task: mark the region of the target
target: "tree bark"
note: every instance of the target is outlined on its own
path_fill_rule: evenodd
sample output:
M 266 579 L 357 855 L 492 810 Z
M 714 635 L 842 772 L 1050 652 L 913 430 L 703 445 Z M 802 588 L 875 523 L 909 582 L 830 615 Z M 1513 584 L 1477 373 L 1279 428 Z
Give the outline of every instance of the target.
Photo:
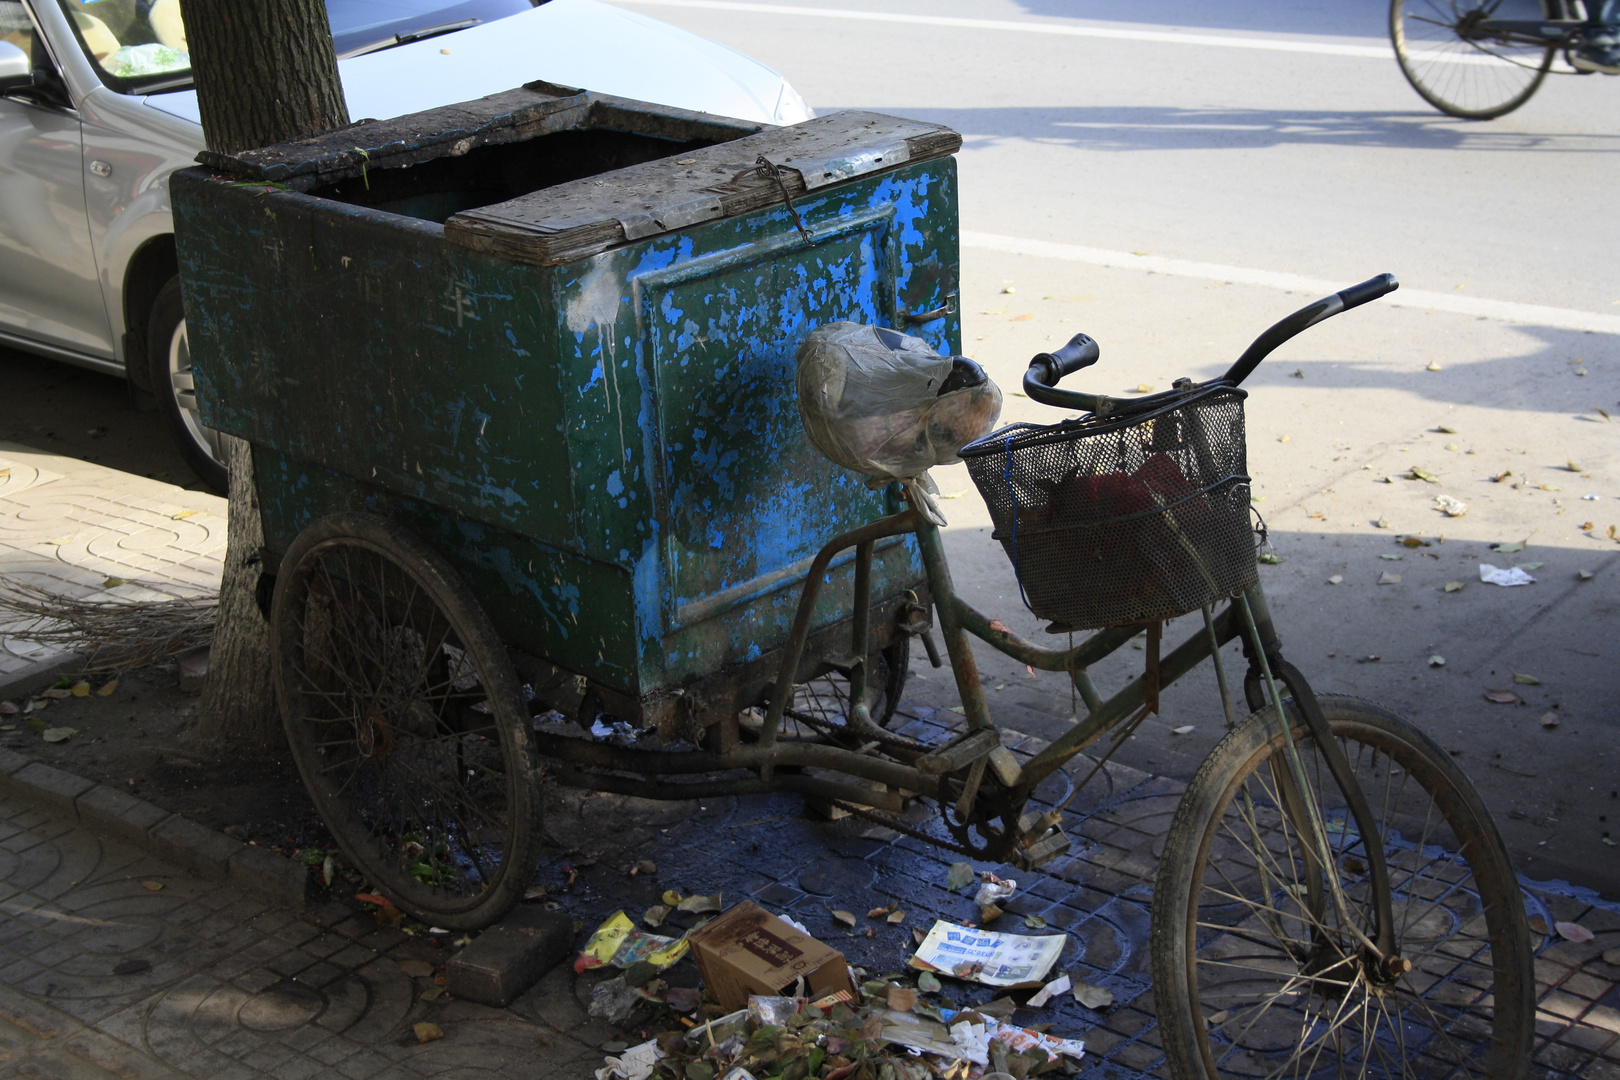
M 235 153 L 345 126 L 349 122 L 324 0 L 207 0 L 186 4 L 182 9 L 204 134 L 209 149 L 224 153 Z
M 345 126 L 348 121 L 324 0 L 191 0 L 181 7 L 206 144 L 214 151 L 233 153 Z M 269 627 L 258 604 L 263 538 L 250 445 L 240 439 L 223 438 L 229 481 L 227 545 L 216 626 L 197 715 L 187 731 L 188 740 L 260 755 L 286 746 L 274 692 Z

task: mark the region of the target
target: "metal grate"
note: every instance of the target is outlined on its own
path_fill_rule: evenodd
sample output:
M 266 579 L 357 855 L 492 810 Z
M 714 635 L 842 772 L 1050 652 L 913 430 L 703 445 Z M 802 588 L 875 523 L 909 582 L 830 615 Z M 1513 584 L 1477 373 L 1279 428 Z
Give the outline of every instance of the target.
M 963 448 L 961 454 L 995 521 L 995 536 L 1006 549 L 1033 613 L 1081 630 L 1170 618 L 1236 594 L 1258 580 L 1244 437 L 1243 391 L 1219 387 L 1199 390 L 1143 414 L 1118 418 L 1087 417 L 1050 426 L 1015 423 Z

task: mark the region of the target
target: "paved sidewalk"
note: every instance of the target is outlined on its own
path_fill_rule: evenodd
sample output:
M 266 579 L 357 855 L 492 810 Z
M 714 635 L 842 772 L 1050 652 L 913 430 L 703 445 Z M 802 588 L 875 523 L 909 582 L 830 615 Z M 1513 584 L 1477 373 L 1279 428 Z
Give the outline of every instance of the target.
M 334 902 L 298 918 L 230 887 L 182 872 L 12 797 L 2 797 L 0 815 L 0 1068 L 33 1077 L 215 1078 L 344 1076 L 358 1080 L 509 1077 L 586 1078 L 601 1064 L 603 1043 L 633 1037 L 587 1017 L 584 1005 L 599 974 L 557 969 L 508 1009 L 496 1010 L 436 995 L 430 975 L 453 951 L 444 938 L 408 936 Z M 577 853 L 553 851 L 540 870 L 564 909 L 586 930 L 621 906 L 637 911 L 665 888 L 754 896 L 773 910 L 788 911 L 869 971 L 896 970 L 910 946 L 910 927 L 971 918 L 968 899 L 943 889 L 953 854 L 855 819 L 831 824 L 807 819 L 793 797 L 730 798 L 670 806 L 611 796 L 586 796 L 553 812 L 551 832 L 566 834 L 571 815 L 610 815 L 630 841 L 592 866 Z M 1067 997 L 1021 1019 L 1087 1040 L 1085 1075 L 1113 1079 L 1164 1075 L 1148 977 L 1147 934 L 1156 851 L 1183 785 L 1111 764 L 1079 801 L 1075 852 L 1039 873 L 1022 873 L 1011 915 L 1038 915 L 1070 937 L 1058 966 L 1115 993 L 1116 1005 L 1094 1014 Z M 1600 957 L 1620 945 L 1620 908 L 1573 889 L 1529 886 L 1525 893 L 1534 926 L 1576 921 L 1596 935 L 1584 945 L 1538 934 L 1537 971 L 1541 1000 L 1536 1074 L 1561 1080 L 1620 1080 L 1620 969 Z M 906 926 L 884 928 L 876 939 L 842 935 L 826 911 L 830 903 L 857 909 L 894 900 L 907 912 Z M 915 706 L 912 731 L 941 733 L 940 714 Z M 657 860 L 657 875 L 632 878 L 623 869 L 639 857 Z M 437 1023 L 445 1037 L 421 1045 L 411 1026 Z M 567 860 L 581 864 L 573 888 L 558 889 Z M 1035 753 L 1044 743 L 1023 738 L 1014 752 Z M 969 1001 L 992 995 L 969 987 Z
M 225 546 L 225 499 L 14 444 L 0 442 L 0 575 L 76 598 L 158 599 L 193 596 L 217 590 Z M 63 657 L 51 649 L 6 637 L 0 623 L 0 686 Z

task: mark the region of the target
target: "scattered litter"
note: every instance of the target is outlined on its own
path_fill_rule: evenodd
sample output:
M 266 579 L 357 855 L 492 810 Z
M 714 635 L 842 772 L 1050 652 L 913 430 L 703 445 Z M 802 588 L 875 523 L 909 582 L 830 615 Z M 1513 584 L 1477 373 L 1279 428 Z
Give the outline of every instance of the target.
M 1337 574 L 1337 573 L 1330 576 L 1327 580 L 1327 584 L 1333 585 L 1337 585 L 1342 583 L 1344 579 L 1342 574 Z
M 819 998 L 844 992 L 854 995 L 849 966 L 842 953 L 807 934 L 798 931 L 752 902 L 744 900 L 688 935 L 694 958 L 709 994 L 723 1007 L 731 1010 L 746 1005 L 751 994 L 779 994 L 803 981 L 809 993 Z
M 1581 496 L 1583 501 L 1600 501 L 1600 495 L 1593 493 Z
M 596 930 L 576 958 L 574 969 L 576 973 L 607 965 L 623 969 L 639 961 L 646 961 L 660 969 L 671 965 L 687 952 L 688 943 L 685 937 L 677 939 L 648 934 L 635 930 L 633 923 L 622 910 L 615 913 Z
M 1380 585 L 1386 585 L 1400 583 L 1404 575 L 1385 571 L 1381 575 L 1377 583 Z
M 1559 935 L 1569 942 L 1580 944 L 1592 941 L 1595 935 L 1591 930 L 1575 922 L 1561 921 L 1555 923 L 1555 928 Z
M 1067 975 L 1063 975 L 1047 984 L 1027 1001 L 1026 1006 L 1030 1008 L 1040 1008 L 1045 1006 L 1052 998 L 1067 992 L 1071 989 L 1071 978 Z
M 643 732 L 625 721 L 618 721 L 608 724 L 599 719 L 591 725 L 590 733 L 594 738 L 620 745 L 628 746 L 636 742 Z
M 1438 654 L 1433 654 L 1428 659 L 1428 665 L 1432 667 L 1442 667 L 1447 663 L 1444 657 Z
M 1447 593 L 1461 592 L 1464 587 L 1464 583 L 1459 581 L 1446 582 L 1442 590 Z
M 1516 704 L 1519 700 L 1518 694 L 1510 690 L 1487 689 L 1484 693 L 1486 700 L 1500 704 Z
M 1584 581 L 1593 579 L 1594 575 L 1590 571 L 1583 569 L 1579 569 L 1577 572 L 1577 579 Z
M 1488 563 L 1482 563 L 1478 566 L 1481 582 L 1507 587 L 1525 585 L 1534 583 L 1535 579 L 1520 567 L 1504 568 L 1500 569 Z
M 1549 711 L 1540 718 L 1540 724 L 1545 729 L 1553 729 L 1558 727 L 1561 719 L 1556 712 Z
M 1043 980 L 1062 951 L 1067 938 L 1065 934 L 1032 936 L 1000 933 L 974 929 L 940 920 L 935 923 L 910 960 L 912 967 L 992 986 L 1015 987 L 1035 985 Z
M 1451 496 L 1442 494 L 1435 497 L 1435 502 L 1440 510 L 1448 517 L 1460 517 L 1467 513 L 1468 505 Z
M 659 1049 L 656 1040 L 651 1040 L 625 1049 L 616 1056 L 607 1057 L 604 1067 L 595 1071 L 596 1080 L 647 1080 L 660 1060 L 665 1056 Z
M 991 873 L 987 872 L 981 875 L 981 884 L 974 897 L 974 902 L 982 906 L 996 904 L 1012 896 L 1018 887 L 1015 879 L 1002 879 Z

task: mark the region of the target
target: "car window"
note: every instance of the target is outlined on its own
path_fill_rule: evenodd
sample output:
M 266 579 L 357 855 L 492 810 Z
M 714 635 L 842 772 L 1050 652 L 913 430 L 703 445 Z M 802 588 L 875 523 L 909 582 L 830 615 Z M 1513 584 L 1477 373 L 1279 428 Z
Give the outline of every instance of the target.
M 72 23 L 81 47 L 97 66 L 105 82 L 119 90 L 134 84 L 188 75 L 190 66 L 179 0 L 59 0 Z
M 104 84 L 121 92 L 147 92 L 189 85 L 190 64 L 179 0 L 57 0 L 71 20 L 81 48 L 96 65 Z M 328 13 L 338 56 L 356 55 L 498 19 L 538 6 L 546 0 L 327 0 Z M 4 5 L 20 7 L 20 0 L 0 0 Z

